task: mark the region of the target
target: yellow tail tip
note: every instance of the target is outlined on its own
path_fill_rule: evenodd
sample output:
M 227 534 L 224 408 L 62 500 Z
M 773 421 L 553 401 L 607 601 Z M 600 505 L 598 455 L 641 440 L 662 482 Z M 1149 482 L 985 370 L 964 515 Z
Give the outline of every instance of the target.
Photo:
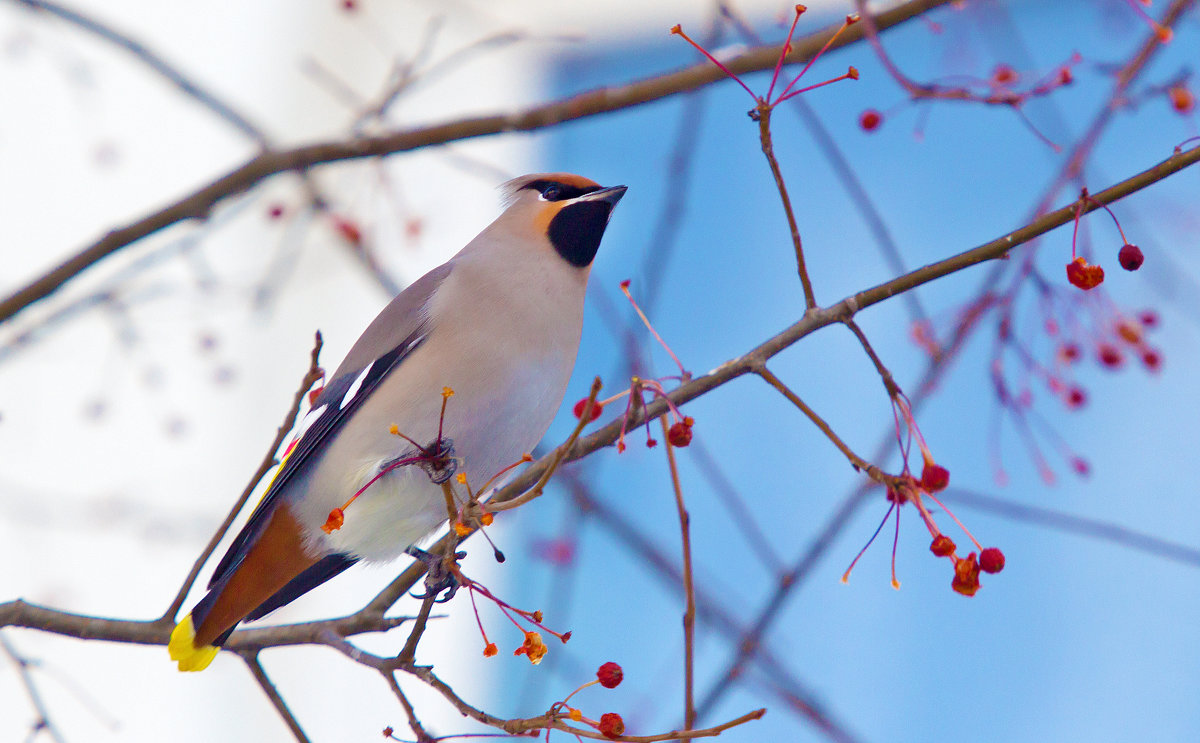
M 219 651 L 218 647 L 208 645 L 198 648 L 194 646 L 195 631 L 191 615 L 189 614 L 177 624 L 172 632 L 168 645 L 168 649 L 171 659 L 177 662 L 179 670 L 184 672 L 199 671 L 207 668 Z

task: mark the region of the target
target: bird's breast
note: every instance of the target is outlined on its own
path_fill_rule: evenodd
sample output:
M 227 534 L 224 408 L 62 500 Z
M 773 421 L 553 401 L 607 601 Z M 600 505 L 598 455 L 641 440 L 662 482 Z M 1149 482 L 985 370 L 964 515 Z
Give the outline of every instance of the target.
M 576 307 L 554 306 L 554 296 L 512 296 L 506 304 L 488 311 L 486 303 L 446 313 L 434 305 L 428 338 L 386 376 L 326 448 L 321 458 L 298 485 L 293 505 L 316 552 L 347 552 L 368 560 L 389 560 L 444 522 L 447 513 L 442 487 L 432 481 L 426 469 L 412 465 L 400 465 L 366 489 L 343 511 L 343 527 L 327 535 L 321 529 L 332 509 L 340 507 L 390 463 L 420 455 L 410 440 L 429 448 L 439 434 L 453 442 L 453 457 L 474 490 L 507 466 L 516 462 L 540 441 L 559 407 L 575 360 L 581 326 L 582 297 Z M 448 481 L 465 497 L 465 489 L 452 478 Z M 546 311 L 559 312 L 553 322 L 547 322 Z

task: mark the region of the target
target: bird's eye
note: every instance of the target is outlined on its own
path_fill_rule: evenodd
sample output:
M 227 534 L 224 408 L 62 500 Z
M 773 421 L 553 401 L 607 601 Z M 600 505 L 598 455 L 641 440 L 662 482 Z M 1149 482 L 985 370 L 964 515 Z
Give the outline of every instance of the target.
M 562 188 L 558 185 L 551 185 L 542 190 L 542 197 L 548 201 L 554 201 L 559 199 L 562 194 Z

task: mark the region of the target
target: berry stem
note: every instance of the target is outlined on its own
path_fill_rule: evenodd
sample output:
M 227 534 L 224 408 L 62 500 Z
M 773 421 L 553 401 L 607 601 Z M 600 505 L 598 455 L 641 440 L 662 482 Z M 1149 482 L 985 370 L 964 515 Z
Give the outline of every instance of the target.
M 796 256 L 798 274 L 804 291 L 806 310 L 811 310 L 817 307 L 812 285 L 806 267 L 801 238 L 796 219 L 780 167 L 774 153 L 770 125 L 772 109 L 770 105 L 760 102 L 755 111 L 758 117 L 761 149 L 767 160 L 779 192 L 788 223 Z

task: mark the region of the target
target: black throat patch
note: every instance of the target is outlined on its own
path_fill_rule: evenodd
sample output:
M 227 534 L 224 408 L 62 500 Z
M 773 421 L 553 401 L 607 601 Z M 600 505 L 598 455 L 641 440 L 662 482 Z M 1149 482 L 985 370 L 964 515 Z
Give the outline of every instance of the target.
M 592 262 L 597 252 L 614 205 L 602 200 L 573 203 L 563 207 L 550 222 L 547 234 L 556 251 L 568 262 L 577 267 L 586 267 Z

